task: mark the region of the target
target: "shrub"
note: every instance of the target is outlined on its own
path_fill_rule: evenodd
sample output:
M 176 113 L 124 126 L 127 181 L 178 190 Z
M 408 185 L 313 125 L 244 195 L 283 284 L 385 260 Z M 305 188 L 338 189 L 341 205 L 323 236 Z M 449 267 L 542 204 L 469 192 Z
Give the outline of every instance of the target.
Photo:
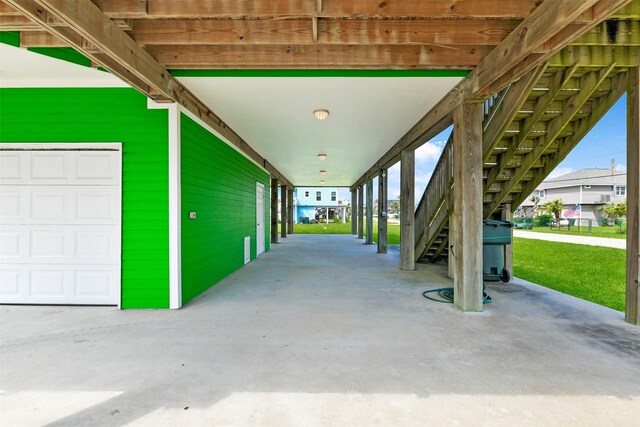
M 552 214 L 542 214 L 540 215 L 534 219 L 534 226 L 541 227 L 549 227 L 552 223 L 554 218 Z

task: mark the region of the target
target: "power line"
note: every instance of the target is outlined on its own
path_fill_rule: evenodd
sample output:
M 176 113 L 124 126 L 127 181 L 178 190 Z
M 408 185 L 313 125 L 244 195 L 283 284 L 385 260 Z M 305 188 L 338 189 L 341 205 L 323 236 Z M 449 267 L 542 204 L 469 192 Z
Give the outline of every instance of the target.
M 619 176 L 623 176 L 627 175 L 626 172 L 625 173 L 611 174 L 596 176 L 578 178 L 564 179 L 554 179 L 547 181 L 546 182 L 546 183 L 550 183 L 574 181 L 581 181 L 590 179 L 603 178 Z

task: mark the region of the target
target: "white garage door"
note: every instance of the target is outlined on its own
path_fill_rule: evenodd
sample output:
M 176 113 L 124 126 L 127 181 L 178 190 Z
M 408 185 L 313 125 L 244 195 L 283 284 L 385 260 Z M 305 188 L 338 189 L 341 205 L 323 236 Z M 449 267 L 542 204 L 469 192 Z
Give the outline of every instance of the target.
M 120 144 L 56 144 L 54 149 L 51 145 L 21 144 L 0 144 L 0 303 L 47 304 L 91 304 L 120 305 L 121 206 L 121 157 Z

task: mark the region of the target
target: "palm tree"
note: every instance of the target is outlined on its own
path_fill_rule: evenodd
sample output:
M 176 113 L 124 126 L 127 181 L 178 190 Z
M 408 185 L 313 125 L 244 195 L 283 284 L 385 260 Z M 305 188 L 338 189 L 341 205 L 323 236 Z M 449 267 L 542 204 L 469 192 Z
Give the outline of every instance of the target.
M 560 218 L 563 208 L 564 210 L 562 199 L 556 199 L 542 205 L 541 208 L 543 211 L 554 216 L 555 217 L 558 228 L 560 227 Z

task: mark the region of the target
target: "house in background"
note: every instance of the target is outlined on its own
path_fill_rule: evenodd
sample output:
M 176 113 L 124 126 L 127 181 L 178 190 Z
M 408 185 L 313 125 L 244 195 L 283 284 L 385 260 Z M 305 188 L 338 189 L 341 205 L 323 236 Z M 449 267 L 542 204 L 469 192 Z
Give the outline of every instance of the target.
M 338 187 L 299 187 L 295 189 L 294 200 L 294 210 L 295 214 L 294 219 L 294 223 L 301 223 L 306 221 L 316 219 L 316 209 L 327 209 L 323 218 L 327 220 L 340 217 L 343 223 L 346 223 L 347 208 L 350 203 L 346 200 L 338 200 Z
M 626 172 L 617 171 L 613 169 L 595 168 L 588 168 L 569 173 L 555 178 L 543 181 L 531 195 L 520 206 L 521 213 L 528 217 L 532 214 L 535 207 L 533 199 L 535 195 L 539 197 L 538 207 L 554 199 L 561 199 L 566 209 L 563 213 L 563 217 L 568 217 L 565 212 L 576 205 L 580 207 L 577 215 L 575 208 L 571 214 L 575 218 L 596 220 L 602 218 L 602 213 L 597 209 L 608 203 L 618 203 L 626 200 Z

